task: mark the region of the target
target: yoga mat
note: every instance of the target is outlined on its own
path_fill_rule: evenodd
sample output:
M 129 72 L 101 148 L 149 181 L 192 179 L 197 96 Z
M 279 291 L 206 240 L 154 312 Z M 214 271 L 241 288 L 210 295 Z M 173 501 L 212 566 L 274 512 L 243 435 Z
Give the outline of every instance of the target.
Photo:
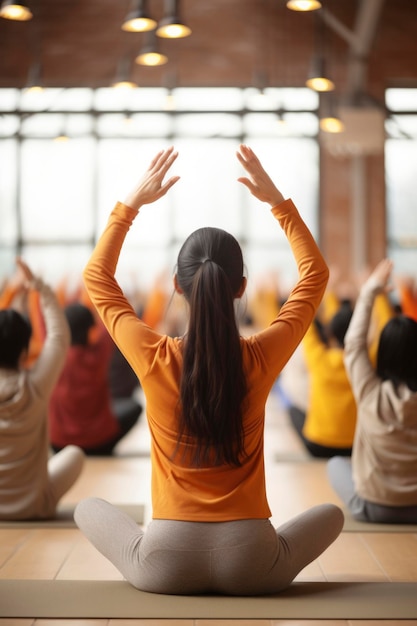
M 76 504 L 63 504 L 59 505 L 55 518 L 46 520 L 24 520 L 20 521 L 8 520 L 0 520 L 0 528 L 55 528 L 59 527 L 64 528 L 76 528 L 76 526 L 73 515 Z M 142 524 L 144 519 L 144 505 L 140 504 L 115 504 L 118 508 L 122 510 L 132 517 L 138 524 Z
M 138 591 L 124 581 L 15 580 L 0 580 L 0 617 L 17 618 L 81 618 L 197 619 L 376 619 L 408 619 L 417 618 L 417 583 L 373 583 L 347 582 L 333 583 L 307 582 L 293 583 L 288 590 L 274 596 L 254 597 L 196 596 L 177 596 L 154 594 Z
M 378 523 L 357 521 L 352 518 L 347 510 L 344 510 L 345 520 L 343 530 L 343 532 L 360 532 L 364 533 L 369 532 L 376 533 L 374 532 L 385 533 L 417 533 L 417 524 L 394 524 Z

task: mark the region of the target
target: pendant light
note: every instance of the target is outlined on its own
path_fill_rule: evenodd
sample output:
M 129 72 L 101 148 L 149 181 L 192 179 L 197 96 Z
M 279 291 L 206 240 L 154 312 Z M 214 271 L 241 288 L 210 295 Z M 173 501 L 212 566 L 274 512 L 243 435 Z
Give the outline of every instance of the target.
M 158 66 L 166 64 L 168 61 L 168 57 L 159 51 L 158 46 L 156 35 L 156 31 L 155 30 L 145 33 L 145 40 L 144 44 L 136 58 L 135 61 L 137 64 L 147 66 Z
M 187 37 L 191 34 L 191 30 L 181 19 L 179 13 L 179 0 L 165 0 L 165 5 L 164 16 L 158 25 L 156 32 L 158 37 L 174 39 Z
M 295 11 L 304 12 L 312 11 L 320 9 L 323 6 L 319 0 L 288 0 L 286 5 L 288 9 Z
M 131 78 L 131 60 L 127 55 L 120 60 L 117 66 L 117 70 L 115 79 L 111 86 L 116 89 L 132 89 L 138 86 Z
M 308 77 L 306 81 L 306 86 L 318 92 L 325 92 L 335 90 L 335 85 L 327 73 L 327 66 L 325 56 L 325 35 L 326 37 L 325 23 L 318 14 L 315 14 L 314 31 L 314 54 L 310 66 Z
M 21 2 L 17 2 L 13 0 L 3 0 L 0 7 L 0 17 L 11 20 L 20 21 L 27 21 L 33 18 L 33 14 L 32 12 L 25 3 Z
M 345 126 L 338 113 L 337 100 L 334 93 L 329 93 L 327 94 L 323 94 L 321 100 L 320 105 L 319 126 L 322 131 L 328 133 L 340 133 L 345 130 Z
M 156 28 L 157 22 L 152 18 L 150 16 L 147 9 L 147 4 L 146 0 L 137 0 L 130 11 L 127 15 L 121 27 L 123 31 L 132 32 L 144 32 L 152 30 Z
M 323 92 L 331 91 L 335 89 L 335 84 L 329 77 L 327 73 L 326 64 L 325 59 L 321 56 L 314 56 L 312 60 L 308 77 L 306 81 L 306 86 L 314 90 L 314 91 Z

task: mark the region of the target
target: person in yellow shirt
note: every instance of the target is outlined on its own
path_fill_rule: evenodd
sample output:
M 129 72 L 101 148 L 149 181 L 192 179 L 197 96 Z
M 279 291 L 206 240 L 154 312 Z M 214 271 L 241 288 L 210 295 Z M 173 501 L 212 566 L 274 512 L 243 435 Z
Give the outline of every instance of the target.
M 125 235 L 144 207 L 162 197 L 180 178 L 172 175 L 165 183 L 164 178 L 178 156 L 172 147 L 158 153 L 133 191 L 113 209 L 106 227 L 83 273 L 85 283 L 94 306 L 140 380 L 146 399 L 146 410 L 151 439 L 151 464 L 152 520 L 144 532 L 132 518 L 100 498 L 87 498 L 76 505 L 75 522 L 90 541 L 136 588 L 154 593 L 252 595 L 275 593 L 287 587 L 301 570 L 323 552 L 340 534 L 344 520 L 341 509 L 332 504 L 317 505 L 275 530 L 270 521 L 271 512 L 267 500 L 264 464 L 264 434 L 265 404 L 275 380 L 304 335 L 320 304 L 328 279 L 328 267 L 293 202 L 282 195 L 250 148 L 241 144 L 236 156 L 248 175 L 237 179 L 258 199 L 271 207 L 272 215 L 288 237 L 298 268 L 299 279 L 278 315 L 267 328 L 247 338 L 240 337 L 233 302 L 244 294 L 246 283 L 241 247 L 232 235 L 219 228 L 200 228 L 188 237 L 179 252 L 174 287 L 187 300 L 189 315 L 187 332 L 179 338 L 159 333 L 139 319 L 114 278 Z
M 343 358 L 344 339 L 352 314 L 353 309 L 349 301 L 343 301 L 338 310 L 327 323 L 322 324 L 316 319 L 310 326 L 302 342 L 309 381 L 309 394 L 305 412 L 295 406 L 289 406 L 290 419 L 308 452 L 314 457 L 329 458 L 334 455 L 350 456 L 353 442 L 356 422 L 356 403 L 346 371 Z

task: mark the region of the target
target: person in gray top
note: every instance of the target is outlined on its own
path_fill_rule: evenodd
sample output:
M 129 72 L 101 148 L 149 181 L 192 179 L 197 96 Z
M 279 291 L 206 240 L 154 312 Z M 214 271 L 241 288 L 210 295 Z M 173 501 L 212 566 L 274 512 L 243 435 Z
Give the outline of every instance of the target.
M 327 462 L 328 476 L 333 488 L 347 507 L 354 518 L 366 522 L 389 523 L 417 523 L 417 321 L 402 314 L 394 315 L 383 328 L 379 340 L 376 368 L 371 365 L 367 340 L 373 303 L 377 294 L 390 289 L 389 284 L 393 268 L 392 262 L 385 258 L 376 267 L 361 289 L 350 325 L 345 338 L 345 363 L 358 407 L 358 415 L 351 460 L 335 456 Z
M 50 395 L 62 368 L 70 339 L 69 327 L 63 312 L 51 288 L 34 276 L 27 264 L 20 259 L 16 259 L 21 276 L 22 287 L 39 291 L 41 311 L 46 329 L 46 335 L 40 355 L 30 369 L 22 366 L 28 351 L 32 330 L 30 322 L 22 313 L 12 308 L 0 310 L 0 520 L 25 520 L 54 518 L 59 501 L 81 474 L 85 456 L 81 449 L 75 446 L 69 446 L 56 455 L 50 456 L 47 422 L 47 408 Z

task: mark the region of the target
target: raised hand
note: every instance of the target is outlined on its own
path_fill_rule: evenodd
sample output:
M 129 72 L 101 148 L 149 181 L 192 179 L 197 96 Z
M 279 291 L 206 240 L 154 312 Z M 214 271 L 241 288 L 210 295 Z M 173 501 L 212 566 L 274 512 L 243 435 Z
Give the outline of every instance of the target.
M 24 262 L 22 258 L 18 257 L 16 259 L 16 263 L 20 272 L 22 277 L 21 281 L 23 286 L 28 286 L 34 279 L 35 278 L 31 270 L 27 264 L 28 263 Z
M 285 199 L 264 169 L 260 161 L 251 148 L 245 145 L 241 144 L 236 154 L 238 159 L 250 177 L 241 177 L 237 180 L 245 185 L 253 195 L 261 201 L 266 202 L 272 207 L 280 203 Z
M 384 259 L 379 262 L 372 272 L 368 280 L 370 281 L 382 291 L 390 291 L 393 287 L 389 283 L 393 268 L 393 262 L 389 259 Z
M 127 206 L 137 210 L 144 204 L 148 204 L 153 202 L 164 196 L 171 187 L 179 180 L 180 176 L 173 176 L 164 183 L 164 178 L 170 168 L 178 156 L 178 152 L 174 151 L 172 146 L 169 148 L 161 151 L 154 157 L 146 171 L 137 185 L 127 196 L 124 202 Z

